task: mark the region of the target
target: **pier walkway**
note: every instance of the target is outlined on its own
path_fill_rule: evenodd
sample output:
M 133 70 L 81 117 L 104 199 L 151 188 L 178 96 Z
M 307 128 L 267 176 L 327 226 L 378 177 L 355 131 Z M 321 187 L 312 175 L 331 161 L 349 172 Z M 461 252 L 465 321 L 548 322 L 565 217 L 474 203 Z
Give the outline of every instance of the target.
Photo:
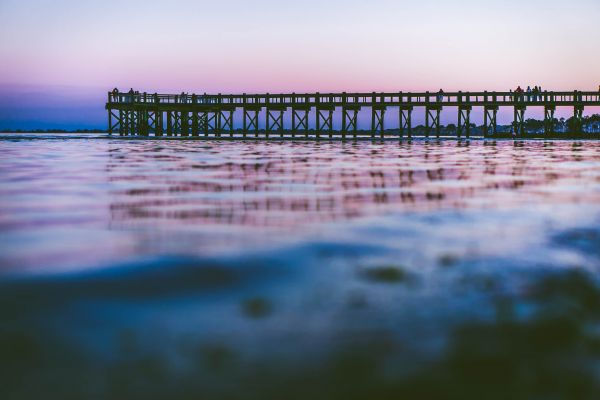
M 481 107 L 484 112 L 483 136 L 492 137 L 497 135 L 497 114 L 500 107 L 510 107 L 514 110 L 513 131 L 516 136 L 524 136 L 525 113 L 528 107 L 543 107 L 545 112 L 544 130 L 546 134 L 554 134 L 554 114 L 557 107 L 571 107 L 576 125 L 582 121 L 585 107 L 600 106 L 600 91 L 546 92 L 535 93 L 495 92 L 352 93 L 264 94 L 183 94 L 179 95 L 113 91 L 108 93 L 107 104 L 109 133 L 124 136 L 138 135 L 143 136 L 216 137 L 262 138 L 277 137 L 306 138 L 413 137 L 413 111 L 417 108 L 425 113 L 425 136 L 441 136 L 440 113 L 444 107 L 454 107 L 458 110 L 455 137 L 471 137 L 471 112 L 474 107 Z M 359 111 L 364 108 L 370 109 L 370 131 L 358 130 Z M 399 113 L 398 125 L 394 127 L 385 126 L 385 116 L 390 110 Z M 234 128 L 234 114 L 236 110 L 242 114 L 241 126 Z M 341 119 L 341 129 L 334 129 L 334 110 Z M 259 130 L 259 116 L 264 119 Z

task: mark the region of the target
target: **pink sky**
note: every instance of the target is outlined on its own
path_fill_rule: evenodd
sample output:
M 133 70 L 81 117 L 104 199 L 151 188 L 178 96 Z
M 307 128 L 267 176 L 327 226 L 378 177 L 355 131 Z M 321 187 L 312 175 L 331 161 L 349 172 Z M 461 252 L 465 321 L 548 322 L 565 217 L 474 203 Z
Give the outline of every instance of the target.
M 82 93 L 80 101 L 97 108 L 97 94 L 117 86 L 125 90 L 131 87 L 144 91 L 198 92 L 375 91 L 448 90 L 506 90 L 517 85 L 540 85 L 549 90 L 596 90 L 600 82 L 600 30 L 598 24 L 600 0 L 504 0 L 451 2 L 438 0 L 402 1 L 383 0 L 361 1 L 345 0 L 319 1 L 235 0 L 209 1 L 175 0 L 167 2 L 133 0 L 129 1 L 1 0 L 0 8 L 0 92 L 21 87 L 66 93 Z M 13 111 L 0 108 L 0 118 Z M 36 107 L 35 103 L 22 106 Z

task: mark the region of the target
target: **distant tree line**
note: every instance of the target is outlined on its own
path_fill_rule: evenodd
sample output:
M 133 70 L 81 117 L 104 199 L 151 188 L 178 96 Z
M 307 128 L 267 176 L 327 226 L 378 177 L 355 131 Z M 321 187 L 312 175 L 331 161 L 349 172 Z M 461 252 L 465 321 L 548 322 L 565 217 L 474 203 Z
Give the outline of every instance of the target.
M 558 119 L 554 118 L 552 122 L 553 130 L 558 133 L 600 133 L 600 114 L 595 114 L 583 117 L 580 124 L 574 116 L 567 119 L 563 118 Z M 531 118 L 524 121 L 524 127 L 526 132 L 532 134 L 543 133 L 545 129 L 545 121 Z M 456 134 L 457 128 L 456 124 L 441 125 L 441 134 Z M 501 133 L 511 132 L 514 129 L 512 124 L 506 125 L 497 125 L 497 131 Z M 477 134 L 483 132 L 484 126 L 471 123 L 471 134 Z M 424 134 L 427 128 L 423 125 L 418 125 L 413 128 L 413 132 L 420 134 Z M 431 128 L 430 133 L 435 135 L 435 129 Z

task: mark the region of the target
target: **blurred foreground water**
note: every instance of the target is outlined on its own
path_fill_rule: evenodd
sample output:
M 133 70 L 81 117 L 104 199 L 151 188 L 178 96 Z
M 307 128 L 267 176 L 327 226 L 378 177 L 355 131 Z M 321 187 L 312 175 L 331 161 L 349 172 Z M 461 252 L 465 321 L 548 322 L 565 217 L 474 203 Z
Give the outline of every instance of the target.
M 90 136 L 4 135 L 0 140 L 0 399 L 162 398 L 375 398 L 506 399 L 597 398 L 600 393 L 600 142 L 570 141 L 518 141 L 306 142 L 250 142 L 121 140 Z

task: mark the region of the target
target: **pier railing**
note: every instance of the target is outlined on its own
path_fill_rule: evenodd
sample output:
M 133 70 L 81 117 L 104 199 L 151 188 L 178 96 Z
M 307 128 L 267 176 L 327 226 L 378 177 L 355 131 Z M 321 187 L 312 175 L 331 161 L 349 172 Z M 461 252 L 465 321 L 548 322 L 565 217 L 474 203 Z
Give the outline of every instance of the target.
M 180 94 L 118 93 L 108 92 L 108 104 L 120 103 L 127 104 L 137 103 L 142 104 L 186 104 L 209 105 L 231 105 L 242 106 L 248 104 L 264 105 L 275 104 L 291 107 L 297 104 L 308 104 L 315 106 L 322 104 L 333 105 L 341 107 L 345 104 L 355 104 L 367 106 L 378 104 L 390 106 L 440 104 L 449 106 L 454 105 L 469 104 L 474 106 L 492 103 L 502 105 L 524 104 L 529 105 L 535 105 L 549 103 L 559 105 L 573 105 L 577 103 L 595 103 L 600 104 L 600 91 L 590 92 L 577 91 L 565 92 L 552 92 L 544 91 L 539 93 L 495 92 L 462 92 L 372 93 L 324 93 L 260 94 Z

